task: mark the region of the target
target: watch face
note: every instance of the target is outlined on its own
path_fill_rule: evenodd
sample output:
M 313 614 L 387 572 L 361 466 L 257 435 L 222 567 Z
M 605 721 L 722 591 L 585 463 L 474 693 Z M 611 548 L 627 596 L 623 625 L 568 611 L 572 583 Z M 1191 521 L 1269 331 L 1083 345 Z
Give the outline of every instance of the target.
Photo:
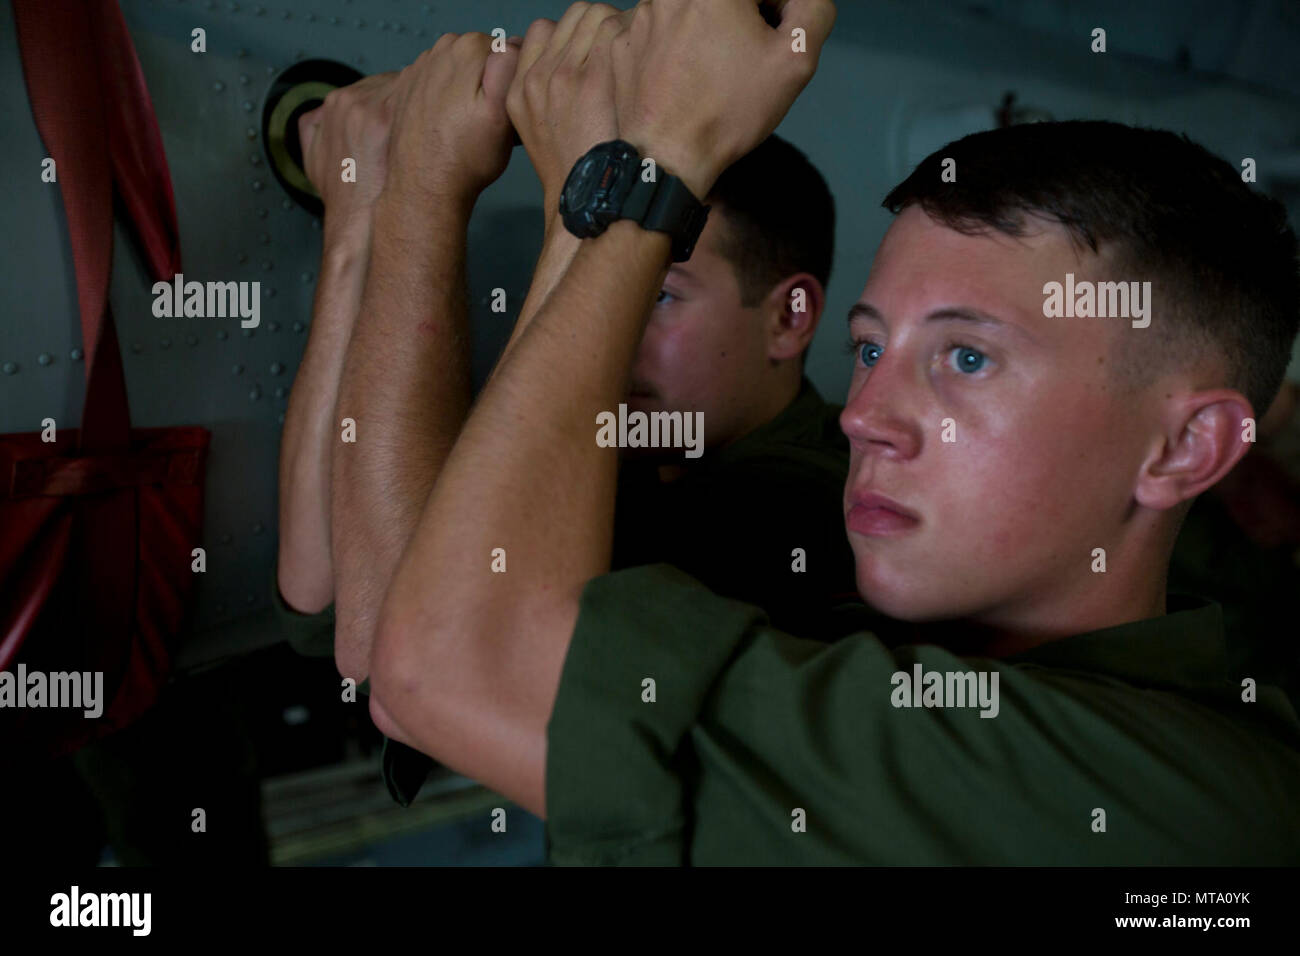
M 569 230 L 582 237 L 598 236 L 617 217 L 633 181 L 637 157 L 635 149 L 622 141 L 612 141 L 595 147 L 581 158 L 572 170 L 561 194 L 560 211 Z

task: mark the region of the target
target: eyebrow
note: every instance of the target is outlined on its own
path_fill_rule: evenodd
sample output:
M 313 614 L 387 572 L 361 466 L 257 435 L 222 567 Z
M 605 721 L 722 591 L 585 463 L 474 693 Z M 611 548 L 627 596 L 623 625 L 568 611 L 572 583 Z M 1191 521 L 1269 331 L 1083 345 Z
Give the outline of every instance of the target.
M 1020 334 L 1036 342 L 1036 337 L 1022 326 L 1004 321 L 982 311 L 968 307 L 943 307 L 927 314 L 926 321 L 956 320 L 974 323 L 997 329 L 1006 329 Z M 886 324 L 882 315 L 875 307 L 864 303 L 855 303 L 848 312 L 847 321 L 850 326 L 855 319 L 873 320 Z
M 698 278 L 681 266 L 675 264 L 668 269 L 665 278 L 672 278 L 676 280 L 692 286 L 698 286 L 699 282 Z

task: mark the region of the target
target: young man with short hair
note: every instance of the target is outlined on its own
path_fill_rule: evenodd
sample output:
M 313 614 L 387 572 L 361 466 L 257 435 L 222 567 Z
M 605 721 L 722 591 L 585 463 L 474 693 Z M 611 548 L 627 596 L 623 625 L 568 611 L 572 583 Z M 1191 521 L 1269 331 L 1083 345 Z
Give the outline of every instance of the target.
M 857 356 L 842 423 L 853 453 L 843 506 L 862 598 L 903 623 L 885 637 L 863 631 L 828 646 L 776 630 L 756 607 L 722 598 L 663 564 L 608 573 L 617 460 L 591 440 L 590 419 L 621 397 L 645 312 L 674 249 L 674 238 L 620 219 L 588 238 L 476 403 L 441 471 L 383 604 L 374 651 L 371 709 L 380 728 L 544 816 L 557 862 L 1179 863 L 1293 863 L 1300 859 L 1300 721 L 1266 675 L 1227 673 L 1217 606 L 1165 600 L 1165 569 L 1183 511 L 1246 453 L 1245 422 L 1276 393 L 1300 312 L 1295 239 L 1277 205 L 1250 192 L 1227 165 L 1176 137 L 1106 124 L 1042 124 L 970 136 L 929 157 L 888 200 L 897 213 L 849 321 Z M 620 21 L 581 5 L 573 31 L 533 25 L 512 82 L 534 88 L 534 121 L 585 147 L 621 138 L 701 197 L 728 165 L 774 128 L 810 77 L 835 13 L 827 0 L 790 0 L 773 31 L 746 0 L 653 0 Z M 1096 289 L 1121 281 L 1132 294 L 1124 314 L 1098 317 Z M 511 552 L 509 582 L 462 558 L 497 545 Z M 1064 286 L 1080 291 L 1067 318 L 1056 307 Z M 796 25 L 808 39 L 802 55 L 788 41 Z M 946 157 L 956 158 L 956 183 L 944 178 Z

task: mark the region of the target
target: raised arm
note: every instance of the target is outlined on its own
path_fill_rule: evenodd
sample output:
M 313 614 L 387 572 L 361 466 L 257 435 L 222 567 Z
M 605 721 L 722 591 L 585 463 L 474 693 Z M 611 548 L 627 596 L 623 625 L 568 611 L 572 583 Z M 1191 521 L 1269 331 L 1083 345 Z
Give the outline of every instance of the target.
M 279 470 L 279 523 L 278 586 L 288 605 L 307 614 L 319 612 L 335 599 L 330 534 L 331 456 L 338 434 L 334 413 L 346 349 L 359 312 L 371 243 L 374 208 L 384 182 L 394 72 L 367 78 L 328 95 L 324 105 L 302 116 L 299 125 L 305 170 L 321 195 L 324 206 L 322 250 L 310 332 L 290 396 L 282 434 Z M 356 160 L 356 179 L 345 180 L 340 172 L 344 157 Z
M 332 520 L 336 610 L 335 656 L 340 673 L 360 681 L 368 675 L 370 650 L 381 601 L 434 482 L 464 420 L 471 398 L 465 255 L 468 220 L 479 193 L 505 170 L 511 151 L 511 130 L 503 101 L 519 55 L 516 43 L 494 54 L 487 34 L 445 35 L 400 75 L 396 83 L 388 176 L 377 205 L 372 254 L 358 322 L 347 355 L 334 416 Z M 343 420 L 352 419 L 355 441 L 344 441 Z
M 667 236 L 618 221 L 600 238 L 584 241 L 568 270 L 484 389 L 434 489 L 384 604 L 374 656 L 372 707 L 376 720 L 450 767 L 472 776 L 536 813 L 545 815 L 546 730 L 585 583 L 609 569 L 617 451 L 596 446 L 596 414 L 616 407 L 626 390 L 627 373 L 671 253 Z M 767 27 L 752 0 L 723 0 L 705 5 L 681 0 L 652 0 L 624 22 L 606 18 L 590 33 L 547 37 L 545 45 L 566 51 L 553 59 L 553 71 L 576 74 L 585 89 L 615 91 L 617 132 L 701 197 L 722 171 L 772 131 L 809 78 L 835 13 L 828 0 L 793 0 L 777 30 Z M 794 53 L 789 37 L 795 24 L 806 30 L 807 54 Z M 508 573 L 491 572 L 492 550 L 506 550 Z

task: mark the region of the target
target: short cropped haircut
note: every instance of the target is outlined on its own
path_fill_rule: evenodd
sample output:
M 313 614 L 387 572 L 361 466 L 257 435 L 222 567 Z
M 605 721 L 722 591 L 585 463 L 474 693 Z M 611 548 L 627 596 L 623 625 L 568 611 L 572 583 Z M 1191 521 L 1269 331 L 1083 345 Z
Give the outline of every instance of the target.
M 708 201 L 719 204 L 726 226 L 721 235 L 717 250 L 731 263 L 737 276 L 743 307 L 756 307 L 777 283 L 797 273 L 807 272 L 827 286 L 834 253 L 835 204 L 824 178 L 803 153 L 787 141 L 773 134 L 722 173 L 709 194 Z
M 932 153 L 882 203 L 894 214 L 916 203 L 936 222 L 971 236 L 994 230 L 1012 236 L 1025 236 L 1031 216 L 1062 224 L 1075 244 L 1103 255 L 1118 279 L 1152 281 L 1152 327 L 1123 336 L 1124 350 L 1112 367 L 1134 387 L 1153 369 L 1198 368 L 1208 353 L 1225 364 L 1228 386 L 1242 393 L 1261 416 L 1279 391 L 1300 321 L 1300 268 L 1295 231 L 1288 225 L 1285 206 L 1243 183 L 1241 171 L 1182 135 L 1102 121 L 1069 121 L 1020 125 L 968 135 Z M 955 182 L 943 182 L 943 160 L 955 160 Z

